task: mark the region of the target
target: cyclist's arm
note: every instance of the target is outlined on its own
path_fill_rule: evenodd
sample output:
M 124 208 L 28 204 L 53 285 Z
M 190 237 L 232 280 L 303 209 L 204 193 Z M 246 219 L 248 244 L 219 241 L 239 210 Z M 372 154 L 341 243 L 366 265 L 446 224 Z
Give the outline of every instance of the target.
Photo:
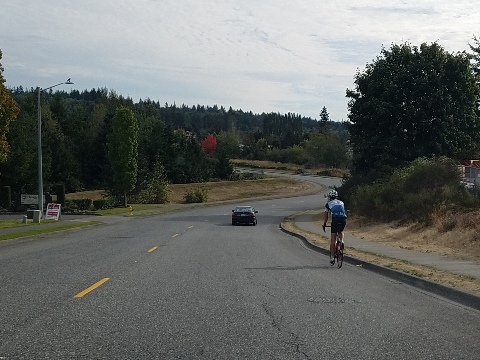
M 328 219 L 329 215 L 329 211 L 327 210 L 325 210 L 324 217 L 324 224 L 322 225 L 326 226 Z

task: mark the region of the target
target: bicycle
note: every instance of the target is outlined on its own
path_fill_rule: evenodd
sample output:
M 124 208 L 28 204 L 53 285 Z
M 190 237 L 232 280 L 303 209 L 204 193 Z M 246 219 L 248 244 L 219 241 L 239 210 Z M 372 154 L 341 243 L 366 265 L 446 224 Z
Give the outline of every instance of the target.
M 336 232 L 335 243 L 335 245 L 334 262 L 336 259 L 338 268 L 341 268 L 343 264 L 344 250 L 344 243 L 340 241 L 339 234 L 340 233 Z M 327 227 L 331 227 L 331 225 L 325 225 L 327 226 L 322 225 L 323 230 L 325 233 L 325 228 Z

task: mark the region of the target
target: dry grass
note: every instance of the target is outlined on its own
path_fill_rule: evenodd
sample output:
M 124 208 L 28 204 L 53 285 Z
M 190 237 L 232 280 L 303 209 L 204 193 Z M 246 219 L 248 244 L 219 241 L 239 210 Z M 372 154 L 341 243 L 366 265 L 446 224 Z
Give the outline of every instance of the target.
M 230 200 L 252 198 L 267 196 L 295 195 L 311 191 L 315 188 L 315 184 L 308 182 L 303 182 L 277 177 L 268 177 L 258 180 L 230 181 L 213 182 L 198 184 L 174 184 L 169 187 L 171 191 L 170 200 L 171 203 L 180 204 L 184 202 L 184 197 L 185 193 L 198 187 L 203 187 L 207 189 L 208 193 L 208 202 L 212 202 Z
M 396 222 L 386 223 L 373 223 L 363 218 L 353 217 L 348 221 L 348 230 L 353 236 L 366 239 L 380 243 L 426 253 L 431 253 L 443 256 L 447 256 L 458 259 L 471 261 L 480 264 L 480 238 L 479 234 L 480 212 L 473 213 L 456 214 L 454 220 L 449 215 L 445 215 L 445 218 L 439 215 L 435 217 L 435 219 L 431 226 L 427 226 L 416 223 L 400 223 Z
M 241 199 L 281 196 L 283 197 L 304 194 L 321 191 L 322 187 L 312 182 L 294 180 L 281 177 L 267 176 L 265 178 L 257 180 L 227 181 L 212 182 L 192 184 L 173 184 L 169 185 L 170 195 L 169 199 L 171 204 L 183 204 L 186 192 L 200 187 L 207 188 L 208 196 L 207 202 L 212 202 Z M 89 198 L 93 200 L 102 199 L 104 195 L 104 190 L 95 190 L 93 191 L 88 191 L 66 194 L 66 200 Z

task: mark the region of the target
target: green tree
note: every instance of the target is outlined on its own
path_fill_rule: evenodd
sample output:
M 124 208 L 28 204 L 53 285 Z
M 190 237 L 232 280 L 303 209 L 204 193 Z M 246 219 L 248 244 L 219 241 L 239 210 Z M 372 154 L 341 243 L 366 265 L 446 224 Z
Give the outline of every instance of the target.
M 309 165 L 314 166 L 322 165 L 334 168 L 347 168 L 349 164 L 349 149 L 345 141 L 341 137 L 340 133 L 335 131 L 328 131 L 313 135 L 303 144 L 309 157 Z
M 303 134 L 303 125 L 301 116 L 290 113 L 283 115 L 272 113 L 268 114 L 263 114 L 263 124 L 262 129 L 264 138 L 273 135 L 277 138 L 277 141 L 272 145 L 284 148 L 297 144 L 301 141 Z
M 36 100 L 32 93 L 27 96 L 16 97 L 17 102 L 22 110 L 15 121 L 10 124 L 10 128 L 7 137 L 10 148 L 9 154 L 5 162 L 0 163 L 1 183 L 2 186 L 10 185 L 13 193 L 35 193 L 38 188 L 37 181 L 38 177 L 37 146 L 37 130 L 36 126 L 31 126 L 37 122 L 36 107 Z
M 82 168 L 83 178 L 83 182 L 89 188 L 96 188 L 105 186 L 106 180 L 106 169 L 108 169 L 108 163 L 107 150 L 105 145 L 108 132 L 106 123 L 107 119 L 107 110 L 105 104 L 97 104 L 92 107 L 91 113 L 89 112 L 85 122 L 85 129 L 83 138 L 78 152 L 79 158 Z M 91 161 L 94 157 L 95 161 Z
M 108 156 L 111 167 L 113 177 L 112 182 L 114 193 L 123 195 L 124 202 L 124 206 L 127 207 L 127 193 L 131 191 L 135 186 L 137 177 L 138 136 L 138 127 L 137 120 L 132 110 L 127 107 L 122 106 L 117 108 L 111 124 L 111 132 L 108 137 Z
M 6 88 L 4 84 L 5 80 L 3 77 L 3 73 L 4 69 L 0 62 L 0 164 L 6 161 L 9 150 L 9 145 L 7 141 L 7 136 L 9 129 L 10 123 L 15 120 L 18 113 L 19 109 L 10 92 Z M 2 53 L 0 49 L 0 61 L 2 58 Z
M 234 171 L 234 167 L 226 153 L 221 153 L 219 151 L 216 155 L 216 162 L 214 172 L 214 176 L 220 179 L 225 180 L 229 179 L 232 175 Z
M 260 160 L 264 160 L 266 157 L 268 150 L 268 143 L 266 139 L 264 138 L 262 138 L 258 140 L 255 145 L 255 158 Z
M 230 158 L 235 158 L 239 156 L 240 152 L 240 134 L 236 131 L 233 130 L 229 131 L 224 131 L 220 132 L 217 136 L 217 151 L 223 154 L 227 154 L 225 155 Z
M 207 156 L 204 151 L 201 144 L 198 140 L 191 136 L 187 140 L 185 151 L 186 167 L 187 182 L 190 183 L 203 182 L 208 181 L 212 174 L 212 170 L 207 164 Z
M 480 123 L 474 109 L 477 88 L 468 55 L 464 53 L 451 54 L 446 52 L 436 42 L 430 45 L 422 44 L 419 48 L 406 43 L 401 45 L 392 45 L 391 49 L 382 49 L 381 54 L 373 63 L 367 65 L 365 71 L 356 73 L 354 90 L 347 89 L 350 125 L 349 127 L 353 152 L 353 173 L 366 174 L 371 171 L 381 169 L 386 173 L 419 157 L 446 156 L 458 159 L 464 157 L 471 158 L 478 154 L 478 141 L 480 133 Z
M 168 181 L 166 177 L 165 170 L 161 162 L 157 160 L 154 165 L 153 171 L 149 174 L 149 178 L 145 180 L 145 183 L 138 196 L 139 202 L 144 203 L 163 204 L 168 202 L 170 193 Z
M 327 127 L 328 123 L 330 120 L 329 114 L 327 111 L 326 107 L 324 106 L 321 111 L 319 115 L 320 117 L 318 125 L 319 129 L 319 131 L 323 131 Z
M 66 113 L 59 115 L 64 118 L 59 120 L 52 111 L 48 108 L 42 110 L 43 133 L 44 137 L 43 165 L 45 186 L 48 191 L 53 190 L 49 187 L 55 183 L 64 183 L 66 187 L 66 192 L 71 192 L 80 191 L 83 187 L 81 180 L 81 167 L 74 153 L 75 146 L 69 146 L 69 138 L 65 136 L 65 132 L 60 123 L 61 120 L 65 123 L 69 122 Z
M 474 35 L 473 39 L 476 45 L 473 45 L 469 44 L 470 49 L 473 51 L 473 54 L 471 55 L 473 71 L 474 71 L 477 81 L 477 84 L 480 83 L 480 39 L 479 39 L 475 36 Z M 476 103 L 477 113 L 480 114 L 480 90 L 478 94 L 477 92 L 477 96 Z
M 475 73 L 478 79 L 480 80 L 480 39 L 479 39 L 475 36 L 474 35 L 473 40 L 475 43 L 475 45 L 468 44 L 470 48 L 473 53 L 471 57 L 473 63 L 472 65 Z

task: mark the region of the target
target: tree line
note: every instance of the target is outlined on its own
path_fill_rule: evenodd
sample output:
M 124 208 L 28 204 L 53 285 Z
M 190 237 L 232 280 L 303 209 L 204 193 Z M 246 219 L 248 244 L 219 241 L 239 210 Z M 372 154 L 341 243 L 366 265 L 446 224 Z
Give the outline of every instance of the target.
M 232 158 L 258 159 L 271 159 L 277 161 L 289 161 L 308 166 L 318 162 L 319 147 L 326 153 L 332 145 L 325 133 L 320 133 L 317 121 L 294 114 L 257 114 L 215 106 L 196 105 L 191 107 L 163 104 L 148 99 L 137 102 L 104 88 L 81 91 L 49 91 L 41 94 L 43 171 L 45 191 L 52 191 L 55 184 L 63 183 L 67 192 L 95 189 L 122 189 L 138 193 L 148 185 L 154 173 L 171 183 L 205 182 L 214 179 L 229 179 L 233 173 Z M 8 157 L 0 165 L 0 186 L 10 186 L 14 193 L 37 193 L 37 89 L 10 88 L 12 98 L 20 110 L 15 120 L 10 123 L 6 139 L 9 145 Z M 343 136 L 338 136 L 338 142 L 346 142 L 347 137 L 345 127 L 329 120 L 332 133 L 343 132 Z M 133 144 L 134 163 L 119 152 L 128 143 Z M 123 118 L 133 117 L 129 125 L 118 121 L 119 116 Z M 214 151 L 205 140 L 213 138 L 215 142 Z M 130 174 L 123 180 L 117 171 Z M 347 167 L 346 155 L 344 160 L 336 161 Z M 325 161 L 335 165 L 329 158 L 325 157 Z M 135 139 L 128 136 L 135 132 Z
M 354 75 L 354 88 L 345 90 L 348 101 L 348 122 L 331 121 L 326 106 L 321 109 L 319 121 L 294 114 L 258 114 L 219 107 L 164 104 L 147 99 L 136 103 L 108 89 L 44 93 L 42 97 L 44 174 L 46 186 L 63 181 L 69 191 L 111 187 L 114 177 L 112 150 L 120 146 L 111 146 L 115 115 L 122 109 L 128 109 L 135 120 L 136 141 L 129 141 L 135 150 L 136 168 L 135 186 L 138 192 L 148 183 L 154 173 L 172 183 L 198 182 L 230 178 L 232 169 L 229 159 L 238 158 L 293 162 L 306 167 L 324 166 L 349 168 L 350 172 L 342 187 L 345 196 L 355 197 L 359 190 L 372 183 L 380 183 L 419 158 L 447 157 L 457 164 L 461 159 L 480 159 L 480 119 L 477 105 L 479 98 L 480 41 L 474 37 L 474 44 L 469 46 L 472 53 L 463 52 L 451 53 L 444 50 L 438 43 L 415 45 L 404 43 L 383 49 L 378 57 Z M 15 192 L 36 192 L 36 90 L 11 89 L 9 131 L 2 134 L 4 160 L 0 165 L 0 185 L 10 185 Z M 206 141 L 210 135 L 215 139 L 215 151 L 211 151 L 213 141 Z M 421 167 L 426 162 L 416 161 Z M 449 162 L 441 160 L 442 167 Z

